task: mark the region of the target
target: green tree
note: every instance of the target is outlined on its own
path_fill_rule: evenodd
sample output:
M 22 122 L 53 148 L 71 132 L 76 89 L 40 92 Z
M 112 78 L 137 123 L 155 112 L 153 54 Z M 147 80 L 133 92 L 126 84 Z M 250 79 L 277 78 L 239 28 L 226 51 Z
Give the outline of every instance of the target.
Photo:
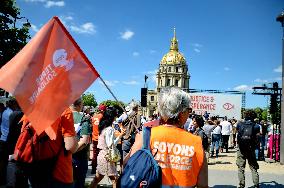
M 262 115 L 262 120 L 265 120 L 266 122 L 268 114 L 267 109 L 266 107 L 262 112 L 261 117 Z
M 16 5 L 16 4 L 15 0 L 1 0 L 0 3 L 0 58 L 0 68 L 4 65 L 18 53 L 25 45 L 30 37 L 29 32 L 30 24 L 26 18 L 20 16 L 20 10 Z M 22 23 L 17 22 L 17 20 L 21 20 L 24 18 L 26 22 L 24 23 L 20 22 Z M 17 24 L 18 28 L 16 26 Z
M 82 95 L 83 104 L 86 106 L 91 106 L 95 107 L 97 106 L 97 102 L 94 96 L 94 94 L 90 93 L 86 93 Z
M 255 108 L 249 109 L 245 109 L 242 113 L 243 116 L 244 114 L 244 112 L 248 110 L 253 110 L 256 114 L 256 118 L 258 118 L 260 122 L 262 120 L 267 120 L 267 109 L 263 108 L 265 109 L 259 108 L 261 107 L 257 107 Z
M 121 114 L 123 112 L 123 108 L 122 110 L 121 106 L 125 107 L 125 104 L 123 102 L 119 101 L 120 102 L 109 100 L 107 100 L 100 103 L 103 104 L 107 106 L 112 106 L 117 109 L 118 109 L 118 113 Z
M 261 120 L 262 120 L 262 115 L 263 109 L 262 109 L 259 107 L 255 108 L 254 107 L 254 111 L 256 114 L 258 119 Z
M 257 107 L 253 109 L 244 109 L 247 110 L 252 110 L 256 113 L 256 117 L 261 121 L 261 120 L 265 120 L 266 122 L 268 114 L 267 112 L 267 108 L 263 108 L 263 109 L 259 107 Z

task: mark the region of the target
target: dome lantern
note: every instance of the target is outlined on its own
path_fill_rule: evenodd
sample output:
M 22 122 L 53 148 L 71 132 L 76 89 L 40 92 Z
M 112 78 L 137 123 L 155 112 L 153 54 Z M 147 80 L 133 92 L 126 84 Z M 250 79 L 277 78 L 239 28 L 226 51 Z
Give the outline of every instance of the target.
M 174 26 L 174 36 L 171 41 L 170 51 L 178 51 L 178 41 L 176 37 L 176 30 Z

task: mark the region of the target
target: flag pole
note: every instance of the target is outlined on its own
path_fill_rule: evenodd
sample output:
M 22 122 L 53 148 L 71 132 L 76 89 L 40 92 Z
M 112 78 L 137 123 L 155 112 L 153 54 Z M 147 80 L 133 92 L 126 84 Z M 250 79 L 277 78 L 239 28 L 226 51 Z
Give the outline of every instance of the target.
M 110 89 L 100 75 L 99 77 L 105 86 L 114 98 L 122 109 L 123 109 L 124 112 L 127 113 L 125 109 L 118 100 Z

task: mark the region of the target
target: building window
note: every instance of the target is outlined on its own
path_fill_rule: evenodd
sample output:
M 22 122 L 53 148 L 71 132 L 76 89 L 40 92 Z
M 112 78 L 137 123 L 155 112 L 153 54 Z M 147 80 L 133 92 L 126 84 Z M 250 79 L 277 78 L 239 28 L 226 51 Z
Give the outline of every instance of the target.
M 169 67 L 168 70 L 168 72 L 171 72 L 171 67 Z
M 176 79 L 175 82 L 175 86 L 178 86 L 178 79 Z
M 170 81 L 172 80 L 168 79 L 167 80 L 167 85 L 165 86 L 170 86 Z
M 183 74 L 185 72 L 183 67 Z
M 178 67 L 176 67 L 176 71 L 178 74 Z
M 162 80 L 160 80 L 160 86 L 162 86 Z
M 154 96 L 151 96 L 151 101 L 154 101 Z

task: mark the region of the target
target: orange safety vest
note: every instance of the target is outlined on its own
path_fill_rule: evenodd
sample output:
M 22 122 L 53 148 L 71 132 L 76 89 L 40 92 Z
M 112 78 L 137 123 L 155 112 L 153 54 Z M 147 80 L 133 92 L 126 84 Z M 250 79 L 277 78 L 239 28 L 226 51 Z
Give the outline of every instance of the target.
M 155 156 L 156 161 L 157 161 L 162 169 L 162 187 L 188 187 L 195 186 L 197 183 L 198 176 L 203 163 L 204 153 L 202 146 L 202 142 L 200 137 L 192 134 L 188 132 L 183 129 L 172 126 L 160 126 L 152 128 L 151 133 L 150 145 L 153 153 L 157 151 L 157 154 Z

